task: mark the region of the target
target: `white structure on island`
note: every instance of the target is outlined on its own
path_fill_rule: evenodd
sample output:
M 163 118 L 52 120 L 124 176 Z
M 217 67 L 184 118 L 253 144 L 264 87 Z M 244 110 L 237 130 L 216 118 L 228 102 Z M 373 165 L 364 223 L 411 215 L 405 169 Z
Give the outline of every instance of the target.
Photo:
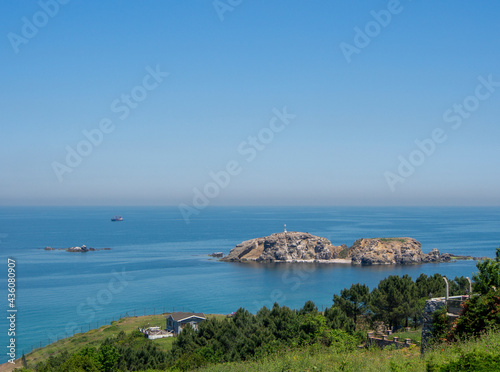
M 284 233 L 287 233 L 286 224 L 284 224 Z

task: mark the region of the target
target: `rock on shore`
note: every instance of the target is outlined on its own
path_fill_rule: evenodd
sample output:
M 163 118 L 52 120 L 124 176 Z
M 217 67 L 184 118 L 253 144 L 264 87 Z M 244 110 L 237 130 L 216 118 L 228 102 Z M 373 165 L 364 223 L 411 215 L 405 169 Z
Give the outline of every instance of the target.
M 385 238 L 363 239 L 356 240 L 352 246 L 348 248 L 345 244 L 335 246 L 328 239 L 301 232 L 282 232 L 267 236 L 244 241 L 231 250 L 229 254 L 222 259 L 222 261 L 237 262 L 338 262 L 367 265 L 394 264 L 411 264 L 433 262 L 443 262 L 450 261 L 452 257 L 448 254 L 441 254 L 436 248 L 427 254 L 422 252 L 420 243 L 414 239 L 406 237 L 400 238 Z

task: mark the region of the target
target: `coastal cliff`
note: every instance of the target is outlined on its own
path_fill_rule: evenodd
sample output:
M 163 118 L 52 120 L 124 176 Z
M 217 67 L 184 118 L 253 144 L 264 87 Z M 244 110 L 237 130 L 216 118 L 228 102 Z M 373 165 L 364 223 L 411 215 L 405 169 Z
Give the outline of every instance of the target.
M 356 240 L 352 246 L 348 247 L 344 244 L 337 246 L 333 245 L 328 239 L 301 232 L 282 232 L 267 236 L 244 241 L 231 250 L 229 254 L 220 260 L 231 262 L 318 262 L 347 263 L 367 265 L 394 264 L 411 264 L 433 262 L 446 262 L 452 259 L 451 254 L 442 254 L 435 248 L 428 254 L 423 253 L 419 242 L 411 238 L 385 238 L 363 239 Z

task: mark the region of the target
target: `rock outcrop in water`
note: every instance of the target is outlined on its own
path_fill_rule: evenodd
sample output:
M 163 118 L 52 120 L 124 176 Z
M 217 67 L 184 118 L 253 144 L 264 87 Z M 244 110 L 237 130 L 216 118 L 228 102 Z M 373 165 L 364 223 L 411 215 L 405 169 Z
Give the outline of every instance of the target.
M 377 238 L 375 239 L 362 239 L 356 240 L 349 250 L 348 254 L 351 259 L 353 264 L 362 264 L 366 265 L 381 264 L 410 264 L 432 262 L 441 262 L 450 260 L 450 255 L 441 255 L 438 250 L 434 248 L 429 254 L 424 254 L 421 249 L 421 244 L 413 238 Z
M 331 262 L 348 263 L 366 265 L 397 264 L 413 264 L 433 262 L 446 262 L 454 258 L 473 258 L 465 257 L 452 256 L 446 253 L 442 255 L 435 247 L 428 255 L 422 252 L 420 243 L 414 239 L 406 237 L 400 238 L 385 238 L 363 239 L 356 240 L 352 246 L 348 248 L 345 244 L 338 246 L 333 245 L 328 239 L 301 232 L 286 232 L 276 233 L 266 237 L 262 237 L 244 241 L 231 250 L 229 254 L 221 261 L 238 262 Z
M 109 250 L 112 248 L 98 248 L 86 247 L 86 245 L 81 245 L 83 246 L 78 246 L 66 248 L 58 248 L 46 247 L 43 249 L 49 251 L 60 250 L 64 250 L 68 252 L 76 252 L 85 253 L 91 251 Z
M 340 252 L 348 247 L 344 245 L 340 246 L 333 246 L 328 239 L 301 232 L 283 232 L 273 234 L 269 236 L 249 240 L 241 243 L 231 250 L 229 254 L 222 259 L 222 261 L 236 261 L 277 262 L 304 262 L 320 260 L 326 261 L 339 258 Z

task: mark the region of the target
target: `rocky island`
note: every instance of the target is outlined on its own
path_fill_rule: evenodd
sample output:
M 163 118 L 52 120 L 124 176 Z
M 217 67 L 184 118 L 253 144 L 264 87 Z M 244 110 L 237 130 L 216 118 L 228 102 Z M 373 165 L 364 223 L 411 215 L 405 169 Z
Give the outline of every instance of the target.
M 348 247 L 344 244 L 337 246 L 333 245 L 328 239 L 302 232 L 287 232 L 286 227 L 284 232 L 273 234 L 269 236 L 257 238 L 245 241 L 239 244 L 234 248 L 220 261 L 233 262 L 308 262 L 331 263 L 344 263 L 366 265 L 395 264 L 412 264 L 434 262 L 434 263 L 447 262 L 453 259 L 482 259 L 477 257 L 451 255 L 447 253 L 442 254 L 435 248 L 426 254 L 422 252 L 420 243 L 414 239 L 406 237 L 398 238 L 383 238 L 361 239 L 356 240 L 352 246 Z
M 301 261 L 306 262 L 318 260 L 326 260 L 339 259 L 341 250 L 342 251 L 348 248 L 344 245 L 340 246 L 333 246 L 328 239 L 301 232 L 285 232 L 281 233 L 276 233 L 269 236 L 249 240 L 241 243 L 231 250 L 229 254 L 222 259 L 222 261 L 243 261 L 272 262 L 276 261 L 291 262 L 296 262 Z
M 112 249 L 110 248 L 96 248 L 88 247 L 85 245 L 81 245 L 83 246 L 78 246 L 66 248 L 59 248 L 45 247 L 44 250 L 50 251 L 59 250 L 63 250 L 69 252 L 76 252 L 85 253 L 91 251 L 110 250 Z
M 347 253 L 353 264 L 362 264 L 366 265 L 379 264 L 409 264 L 435 262 L 435 263 L 451 261 L 452 257 L 449 253 L 441 254 L 438 249 L 434 248 L 430 253 L 426 254 L 421 251 L 421 243 L 412 238 L 405 237 L 401 238 L 385 238 L 363 239 L 357 239 L 349 249 Z

